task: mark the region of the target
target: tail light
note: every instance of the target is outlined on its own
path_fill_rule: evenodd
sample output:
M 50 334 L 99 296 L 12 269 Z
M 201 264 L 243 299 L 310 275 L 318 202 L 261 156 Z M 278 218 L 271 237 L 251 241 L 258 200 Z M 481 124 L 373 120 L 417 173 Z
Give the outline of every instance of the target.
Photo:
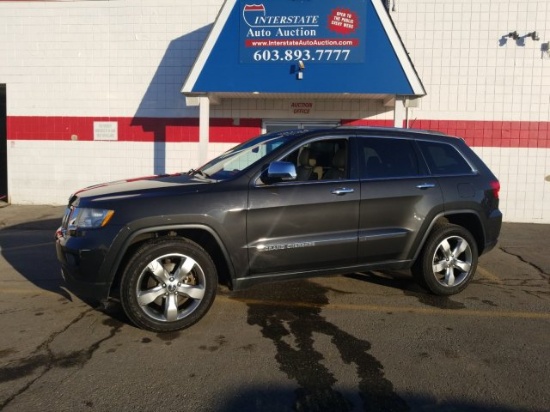
M 500 185 L 499 181 L 491 181 L 490 185 L 495 199 L 499 199 L 499 194 L 501 186 Z

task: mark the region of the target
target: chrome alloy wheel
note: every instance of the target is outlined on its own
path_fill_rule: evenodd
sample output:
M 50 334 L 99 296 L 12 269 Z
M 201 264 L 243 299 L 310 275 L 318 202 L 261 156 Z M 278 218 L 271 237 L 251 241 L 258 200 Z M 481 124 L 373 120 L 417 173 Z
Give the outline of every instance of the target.
M 183 254 L 171 253 L 156 258 L 147 265 L 140 274 L 137 281 L 135 291 L 139 307 L 149 317 L 162 322 L 173 322 L 187 317 L 199 307 L 205 294 L 206 278 L 203 270 L 199 264 L 192 258 Z
M 463 238 L 459 236 L 450 236 L 442 240 L 436 247 L 432 262 L 432 271 L 437 281 L 441 286 L 448 287 L 454 287 L 459 285 L 469 278 L 472 269 L 472 265 L 474 258 L 470 244 Z

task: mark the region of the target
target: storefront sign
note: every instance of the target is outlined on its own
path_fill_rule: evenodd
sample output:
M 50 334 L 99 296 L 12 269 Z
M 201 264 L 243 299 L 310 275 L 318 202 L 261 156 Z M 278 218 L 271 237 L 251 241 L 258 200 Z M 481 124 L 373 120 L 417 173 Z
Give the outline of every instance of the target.
M 291 102 L 290 105 L 290 113 L 293 115 L 298 115 L 300 116 L 309 115 L 313 113 L 314 106 L 313 102 L 304 102 L 297 101 L 295 102 Z
M 240 0 L 241 17 L 240 26 L 240 63 L 285 63 L 294 62 L 334 64 L 363 63 L 365 58 L 365 37 L 366 9 L 364 0 L 340 0 L 336 1 L 312 0 L 305 2 L 273 0 L 265 0 L 258 5 L 248 0 Z
M 118 140 L 118 122 L 105 122 L 97 121 L 93 123 L 93 134 L 94 140 L 113 141 Z
M 391 20 L 381 0 L 225 0 L 217 19 L 182 88 L 183 93 L 190 96 L 213 93 L 279 94 L 290 93 L 305 96 L 309 94 L 374 94 L 414 96 L 424 95 L 425 91 Z

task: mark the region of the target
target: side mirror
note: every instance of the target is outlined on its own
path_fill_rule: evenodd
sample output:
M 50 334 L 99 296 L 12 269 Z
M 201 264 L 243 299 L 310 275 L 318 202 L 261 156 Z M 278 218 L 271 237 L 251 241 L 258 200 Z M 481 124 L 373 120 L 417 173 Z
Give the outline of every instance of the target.
M 266 174 L 267 179 L 270 181 L 291 181 L 296 180 L 297 176 L 296 168 L 294 164 L 290 162 L 276 161 L 269 164 Z

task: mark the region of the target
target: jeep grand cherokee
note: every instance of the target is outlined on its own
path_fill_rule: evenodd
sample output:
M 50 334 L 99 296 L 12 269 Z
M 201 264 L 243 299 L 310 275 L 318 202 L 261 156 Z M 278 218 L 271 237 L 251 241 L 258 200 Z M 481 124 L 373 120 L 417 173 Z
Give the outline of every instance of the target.
M 56 237 L 57 254 L 65 281 L 76 294 L 100 301 L 118 297 L 129 319 L 140 327 L 155 331 L 173 331 L 192 325 L 205 315 L 214 300 L 218 283 L 224 283 L 234 291 L 262 282 L 360 271 L 410 269 L 415 279 L 431 293 L 449 295 L 462 291 L 474 277 L 479 255 L 495 247 L 503 218 L 498 208 L 499 181 L 462 139 L 429 132 L 387 128 L 341 128 L 308 131 L 300 130 L 271 133 L 254 138 L 230 150 L 198 169 L 183 173 L 127 180 L 88 187 L 72 195 Z

